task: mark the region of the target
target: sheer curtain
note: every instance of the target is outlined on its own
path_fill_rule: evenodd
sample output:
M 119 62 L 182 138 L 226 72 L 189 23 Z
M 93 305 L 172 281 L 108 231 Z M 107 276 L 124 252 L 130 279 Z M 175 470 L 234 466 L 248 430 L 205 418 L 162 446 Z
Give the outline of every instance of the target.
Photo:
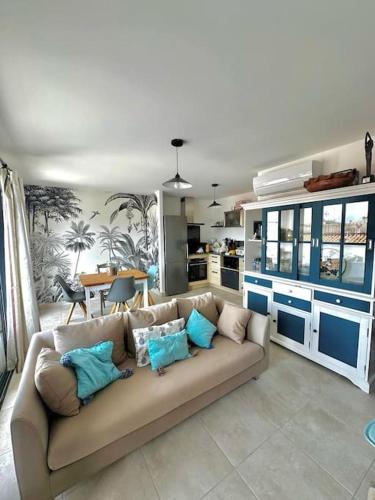
M 30 339 L 33 333 L 40 330 L 39 315 L 34 286 L 32 268 L 23 185 L 22 181 L 15 171 L 2 167 L 0 171 L 0 180 L 4 226 L 4 239 L 6 306 L 6 333 L 7 347 L 6 358 L 8 371 L 16 368 L 20 372 L 23 367 L 26 354 Z

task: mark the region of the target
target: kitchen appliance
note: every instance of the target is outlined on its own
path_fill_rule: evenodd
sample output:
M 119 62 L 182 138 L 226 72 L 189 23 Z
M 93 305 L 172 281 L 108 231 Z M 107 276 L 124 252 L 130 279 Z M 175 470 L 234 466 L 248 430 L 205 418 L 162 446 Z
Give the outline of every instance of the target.
M 308 160 L 306 161 L 282 167 L 277 167 L 264 170 L 258 173 L 258 176 L 253 178 L 253 189 L 258 198 L 275 196 L 285 192 L 299 190 L 303 190 L 304 181 L 321 174 L 321 163 L 314 160 Z
M 208 279 L 207 278 L 207 260 L 205 259 L 196 258 L 190 260 L 188 266 L 188 281 L 191 282 L 199 281 Z
M 233 210 L 225 212 L 224 213 L 224 217 L 225 227 L 243 227 L 243 210 Z
M 239 270 L 239 258 L 235 256 L 224 255 L 223 260 L 223 267 L 231 269 Z
M 165 291 L 167 295 L 177 294 L 186 292 L 188 287 L 188 265 L 187 254 L 188 250 L 187 241 L 187 221 L 185 216 L 168 216 L 163 216 L 164 228 L 165 274 Z
M 199 248 L 201 243 L 200 240 L 200 226 L 198 225 L 192 225 L 188 224 L 187 227 L 187 237 L 188 251 L 189 255 L 191 254 L 195 254 Z
M 221 269 L 221 282 L 222 286 L 225 286 L 232 289 L 239 290 L 239 258 L 236 256 L 223 255 L 223 266 Z

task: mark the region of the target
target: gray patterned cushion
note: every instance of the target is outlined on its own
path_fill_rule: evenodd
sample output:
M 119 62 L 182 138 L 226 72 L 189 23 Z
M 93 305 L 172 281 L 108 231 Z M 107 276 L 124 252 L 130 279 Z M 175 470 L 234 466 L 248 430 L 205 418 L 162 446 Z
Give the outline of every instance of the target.
M 185 325 L 184 317 L 161 325 L 156 325 L 143 328 L 133 329 L 133 334 L 136 352 L 137 367 L 142 367 L 146 366 L 150 363 L 149 352 L 148 354 L 147 343 L 148 339 L 152 338 L 156 338 L 177 333 L 183 330 Z

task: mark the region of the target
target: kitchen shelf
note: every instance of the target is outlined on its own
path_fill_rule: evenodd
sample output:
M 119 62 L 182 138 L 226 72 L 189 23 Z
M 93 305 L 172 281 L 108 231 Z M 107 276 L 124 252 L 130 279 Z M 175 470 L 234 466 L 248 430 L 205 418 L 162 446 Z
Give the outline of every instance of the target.
M 222 225 L 211 225 L 211 228 L 223 228 L 226 226 Z

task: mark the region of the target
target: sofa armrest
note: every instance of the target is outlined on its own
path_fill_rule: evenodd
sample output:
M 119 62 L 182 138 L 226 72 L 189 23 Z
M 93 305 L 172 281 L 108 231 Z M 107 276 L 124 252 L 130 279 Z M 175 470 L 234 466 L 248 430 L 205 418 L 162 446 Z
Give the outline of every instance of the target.
M 269 359 L 270 339 L 269 317 L 255 312 L 253 311 L 247 326 L 246 337 L 248 340 L 262 346 L 265 352 L 265 356 L 267 360 Z
M 47 411 L 36 389 L 34 381 L 34 375 L 37 358 L 42 347 L 51 347 L 51 333 L 44 332 L 33 335 L 26 358 L 11 418 L 11 434 L 14 460 L 19 490 L 22 500 L 49 500 L 53 498 L 50 487 L 50 473 L 47 463 L 47 457 L 49 433 L 49 421 Z

